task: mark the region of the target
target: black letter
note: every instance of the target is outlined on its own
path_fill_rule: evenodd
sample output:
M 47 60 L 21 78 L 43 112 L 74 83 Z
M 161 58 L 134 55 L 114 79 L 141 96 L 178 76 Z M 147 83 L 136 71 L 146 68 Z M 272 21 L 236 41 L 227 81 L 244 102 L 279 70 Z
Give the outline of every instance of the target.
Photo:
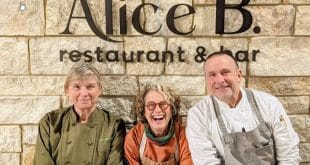
M 134 53 L 132 50 L 130 53 L 130 59 L 127 59 L 126 57 L 126 53 L 124 50 L 122 53 L 123 61 L 127 63 L 128 62 L 134 62 L 134 61 L 133 57 Z
M 120 8 L 119 14 L 120 16 L 119 20 L 120 24 L 120 34 L 127 34 L 127 22 L 126 18 L 127 20 L 126 15 L 126 5 L 124 5 L 124 6 Z
M 72 62 L 76 62 L 80 61 L 81 57 L 81 53 L 77 50 L 74 50 L 69 53 L 69 57 Z
M 182 17 L 195 13 L 195 11 L 193 7 L 187 4 L 178 4 L 171 7 L 171 8 L 168 12 L 166 19 L 167 27 L 168 25 L 169 30 L 176 34 L 181 35 L 186 35 L 192 32 L 195 28 L 195 26 L 190 30 L 192 31 L 186 32 L 181 32 L 176 29 L 174 20 L 178 18 Z M 178 16 L 175 17 L 175 12 L 177 8 L 177 7 L 181 6 L 182 5 L 186 6 L 189 10 L 189 13 L 188 13 Z
M 132 23 L 135 29 L 140 33 L 147 35 L 152 35 L 156 33 L 161 29 L 162 25 L 162 23 L 160 26 L 158 30 L 154 32 L 148 32 L 144 30 L 141 26 L 140 19 L 140 12 L 142 7 L 147 5 L 151 5 L 153 7 L 154 11 L 155 14 L 158 8 L 159 7 L 155 5 L 150 3 L 144 3 L 146 4 L 142 4 L 137 7 L 134 11 L 132 17 Z
M 256 56 L 258 52 L 259 54 L 260 50 L 253 50 L 252 53 L 253 54 L 252 59 L 254 61 L 256 61 Z
M 243 51 L 239 50 L 241 51 L 237 51 L 235 57 L 236 60 L 240 62 L 247 61 L 248 63 L 249 59 L 249 56 L 248 58 L 249 54 L 248 51 Z M 243 53 L 243 57 L 242 55 Z
M 186 60 L 182 58 L 182 54 L 186 52 L 183 50 L 182 51 L 182 47 L 178 47 L 178 51 L 177 51 L 179 58 L 179 62 L 183 62 Z
M 157 51 L 148 51 L 147 54 L 147 60 L 150 62 L 159 62 L 160 61 L 159 56 L 159 52 Z M 153 58 L 152 60 L 150 56 L 152 55 L 150 54 L 154 54 L 155 56 L 154 60 Z
M 238 5 L 234 5 L 236 6 L 230 5 L 232 6 L 225 5 L 225 0 L 217 0 L 216 9 L 216 34 L 235 34 L 243 32 L 249 29 L 252 24 L 252 17 L 251 13 L 247 10 L 242 8 L 242 7 L 247 5 L 248 4 L 250 0 L 242 0 L 242 2 Z M 232 32 L 224 32 L 225 9 L 236 9 L 240 11 L 242 15 L 243 19 L 243 22 L 241 27 L 238 31 Z
M 91 62 L 92 60 L 92 56 L 88 54 L 91 53 L 91 52 L 92 51 L 88 50 L 84 52 L 85 60 L 83 61 L 87 62 Z
M 106 15 L 105 13 L 106 17 L 106 33 L 109 34 L 113 34 L 113 21 L 112 6 L 112 0 L 105 0 L 105 9 Z
M 63 59 L 64 54 L 68 53 L 67 52 L 66 50 L 60 50 L 60 60 L 62 63 Z
M 106 53 L 106 57 L 107 61 L 112 62 L 116 61 L 119 62 L 118 53 L 118 51 L 111 50 Z M 114 54 L 114 58 L 110 58 L 110 54 Z
M 103 59 L 101 57 L 101 53 L 103 53 L 103 51 L 99 48 L 101 47 L 97 47 L 95 52 L 97 56 L 97 61 L 99 62 L 103 62 Z
M 169 51 L 163 51 L 162 54 L 162 60 L 163 64 L 165 61 L 166 63 L 167 55 L 170 55 L 170 62 L 173 62 L 174 60 L 174 56 L 173 52 L 172 52 L 168 50 Z

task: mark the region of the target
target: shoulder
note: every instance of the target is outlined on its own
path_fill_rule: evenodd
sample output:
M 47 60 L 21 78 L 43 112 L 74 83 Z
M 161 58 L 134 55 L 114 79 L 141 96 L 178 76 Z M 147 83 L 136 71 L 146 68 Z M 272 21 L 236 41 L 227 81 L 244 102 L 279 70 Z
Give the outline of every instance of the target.
M 188 110 L 188 112 L 187 121 L 194 122 L 194 121 L 199 122 L 202 118 L 204 121 L 211 120 L 209 121 L 214 120 L 215 112 L 214 114 L 213 105 L 212 99 L 210 95 L 203 97 L 203 99 L 201 100 Z
M 132 140 L 136 142 L 136 143 L 140 143 L 141 140 L 144 132 L 144 125 L 143 123 L 139 123 L 137 124 L 132 128 L 129 131 L 126 135 L 125 141 L 132 141 Z
M 54 110 L 47 113 L 42 117 L 39 123 L 39 125 L 41 124 L 48 123 L 52 125 L 54 125 L 60 122 L 61 122 L 62 118 L 64 118 L 72 108 L 72 106 L 68 106 L 70 107 L 66 107 Z
M 133 136 L 133 135 L 138 136 L 139 136 L 140 134 L 141 138 L 144 131 L 144 124 L 143 123 L 139 123 L 137 124 L 132 128 L 131 129 L 127 134 Z
M 185 126 L 184 126 L 178 122 L 176 122 L 175 125 L 175 130 L 176 136 L 181 137 L 185 137 Z
M 125 123 L 120 116 L 114 115 L 109 112 L 108 111 L 103 109 L 97 108 L 97 110 L 99 113 L 103 118 L 105 122 L 106 122 L 110 125 L 119 124 L 125 124 Z
M 270 108 L 276 106 L 276 107 L 281 106 L 282 106 L 280 102 L 277 97 L 274 96 L 270 94 L 265 92 L 252 89 L 249 89 L 253 92 L 255 99 L 259 105 L 260 106 L 264 107 L 265 108 Z
M 267 100 L 265 101 L 272 100 L 276 100 L 278 99 L 274 96 L 268 93 L 261 91 L 253 89 L 250 89 L 253 93 L 256 99 L 258 98 L 260 100 Z
M 211 104 L 212 106 L 211 96 L 209 95 L 204 97 L 202 98 L 204 99 L 202 99 L 192 107 L 190 108 L 188 112 L 189 112 L 189 115 L 191 115 L 205 113 L 207 109 L 206 108 L 210 106 Z
M 103 130 L 106 134 L 110 134 L 119 133 L 123 135 L 121 136 L 125 136 L 126 130 L 125 123 L 123 119 L 116 115 L 114 115 L 103 109 L 101 109 L 97 108 L 97 113 L 95 114 L 100 116 L 100 118 L 97 117 L 97 119 L 101 122 L 99 122 Z

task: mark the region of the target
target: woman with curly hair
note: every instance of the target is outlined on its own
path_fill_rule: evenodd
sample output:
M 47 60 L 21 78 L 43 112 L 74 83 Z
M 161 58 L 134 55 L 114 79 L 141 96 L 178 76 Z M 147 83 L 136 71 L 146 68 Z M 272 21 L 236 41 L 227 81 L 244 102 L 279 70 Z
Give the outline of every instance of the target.
M 168 164 L 166 165 L 184 164 L 188 165 L 193 164 L 186 137 L 184 128 L 181 124 L 177 122 L 178 116 L 178 111 L 180 108 L 180 99 L 171 90 L 166 88 L 159 84 L 153 84 L 149 84 L 145 85 L 144 90 L 136 97 L 136 113 L 138 121 L 138 124 L 131 129 L 126 136 L 124 148 L 125 152 L 125 157 L 130 165 L 139 165 L 137 164 L 153 165 Z

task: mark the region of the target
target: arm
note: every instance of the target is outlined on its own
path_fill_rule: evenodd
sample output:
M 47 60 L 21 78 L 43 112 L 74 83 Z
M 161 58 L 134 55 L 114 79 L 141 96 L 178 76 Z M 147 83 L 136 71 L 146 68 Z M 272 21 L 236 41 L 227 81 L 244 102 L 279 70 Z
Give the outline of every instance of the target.
M 189 146 L 194 164 L 196 165 L 215 164 L 219 164 L 222 162 L 221 161 L 218 157 L 217 150 L 212 140 L 211 139 L 211 132 L 207 128 L 211 129 L 211 128 L 210 124 L 208 127 L 207 123 L 208 119 L 203 114 L 199 113 L 198 109 L 195 107 L 188 111 L 187 121 L 186 134 L 188 140 Z
M 274 140 L 275 140 L 276 159 L 280 165 L 285 165 L 283 164 L 292 165 L 299 164 L 299 150 L 298 146 L 299 144 L 299 140 L 298 136 L 294 130 L 290 121 L 284 109 L 279 101 L 278 101 L 275 97 L 273 101 L 270 105 L 270 108 L 275 110 L 271 112 L 273 117 L 272 119 Z
M 118 118 L 114 124 L 114 133 L 113 140 L 111 144 L 111 149 L 108 157 L 107 164 L 109 164 L 118 165 L 123 164 L 123 156 L 124 152 L 123 151 L 124 137 L 126 133 L 125 124 L 123 120 L 119 119 Z
M 37 140 L 35 150 L 34 160 L 33 164 L 36 165 L 54 165 L 55 163 L 51 155 L 50 140 L 49 142 L 50 136 L 50 128 L 49 121 L 47 115 L 40 120 L 38 128 L 39 129 L 38 132 Z
M 137 137 L 134 132 L 135 126 L 132 130 L 127 133 L 125 140 L 124 148 L 125 156 L 126 159 L 130 165 L 139 165 L 140 163 L 139 149 L 139 145 Z

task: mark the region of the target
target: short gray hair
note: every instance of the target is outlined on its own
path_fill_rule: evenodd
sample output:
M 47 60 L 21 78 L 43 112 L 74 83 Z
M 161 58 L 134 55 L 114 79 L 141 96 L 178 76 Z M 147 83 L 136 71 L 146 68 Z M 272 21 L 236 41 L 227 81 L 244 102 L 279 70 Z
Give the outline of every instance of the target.
M 65 93 L 68 88 L 71 81 L 72 82 L 74 80 L 81 80 L 94 76 L 97 78 L 97 82 L 100 88 L 101 89 L 102 89 L 102 85 L 101 83 L 102 79 L 99 72 L 92 64 L 88 63 L 77 63 L 72 66 L 67 74 L 66 79 L 64 85 L 64 87 Z

